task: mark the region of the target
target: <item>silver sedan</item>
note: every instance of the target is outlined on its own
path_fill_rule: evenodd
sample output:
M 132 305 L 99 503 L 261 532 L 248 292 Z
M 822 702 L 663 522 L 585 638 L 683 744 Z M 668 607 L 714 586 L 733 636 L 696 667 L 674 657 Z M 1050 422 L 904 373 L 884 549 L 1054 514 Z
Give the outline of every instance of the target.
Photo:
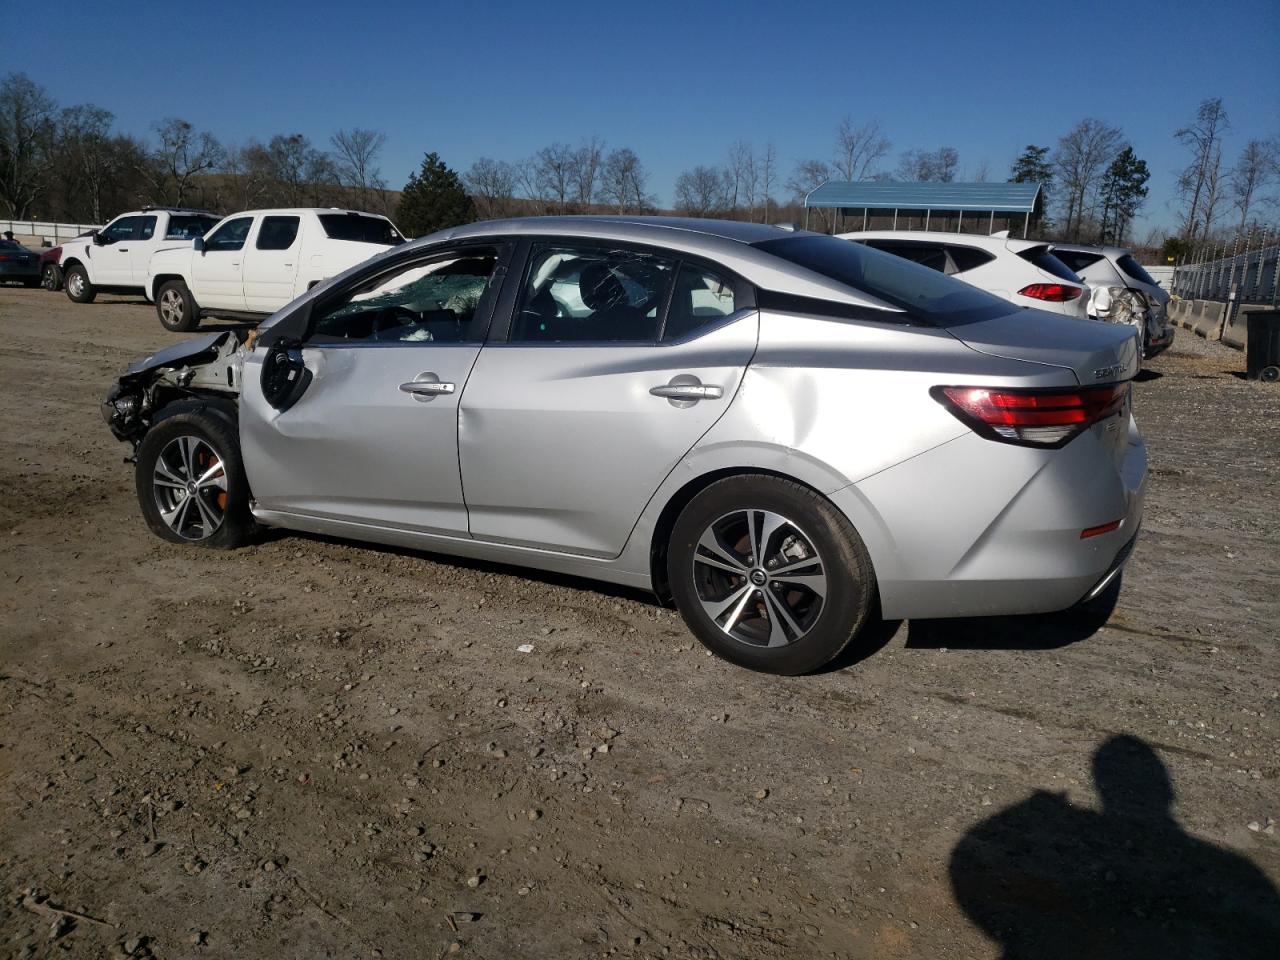
M 264 322 L 253 337 L 226 331 L 162 351 L 129 367 L 102 404 L 113 433 L 136 447 L 136 484 L 142 512 L 153 532 L 175 543 L 234 548 L 267 525 L 493 560 L 647 588 L 678 607 L 694 635 L 723 658 L 755 669 L 793 674 L 820 668 L 856 638 L 868 619 L 1034 613 L 1064 609 L 1098 593 L 1115 577 L 1132 547 L 1142 515 L 1147 453 L 1130 411 L 1129 383 L 1139 366 L 1134 330 L 1019 308 L 925 267 L 840 239 L 764 225 L 657 218 L 524 218 L 458 227 L 397 248 L 317 287 Z

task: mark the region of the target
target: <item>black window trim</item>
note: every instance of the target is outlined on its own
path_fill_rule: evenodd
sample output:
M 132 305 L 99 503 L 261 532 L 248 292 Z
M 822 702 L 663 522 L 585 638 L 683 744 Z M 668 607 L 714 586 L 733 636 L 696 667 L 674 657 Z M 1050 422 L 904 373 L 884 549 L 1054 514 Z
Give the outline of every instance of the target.
M 532 235 L 521 238 L 503 295 L 499 300 L 486 345 L 517 348 L 586 347 L 634 348 L 639 347 L 669 347 L 691 342 L 758 309 L 756 288 L 734 271 L 713 260 L 658 245 L 574 235 Z M 647 256 L 658 256 L 673 262 L 672 276 L 657 318 L 655 339 L 635 340 L 515 341 L 509 340 L 516 308 L 526 285 L 535 247 L 543 245 L 581 247 L 631 251 Z M 735 312 L 697 328 L 684 337 L 666 341 L 662 339 L 678 273 L 685 264 L 721 275 L 734 286 Z

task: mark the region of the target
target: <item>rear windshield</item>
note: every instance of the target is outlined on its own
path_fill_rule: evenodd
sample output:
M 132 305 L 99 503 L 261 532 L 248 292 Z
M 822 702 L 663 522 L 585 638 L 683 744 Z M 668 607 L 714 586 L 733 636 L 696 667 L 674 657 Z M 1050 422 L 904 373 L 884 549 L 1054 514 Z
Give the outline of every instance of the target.
M 1088 252 L 1057 249 L 1052 253 L 1073 271 L 1081 271 L 1096 263 L 1102 259 L 1102 255 Z
M 765 241 L 755 244 L 757 248 L 798 266 L 835 280 L 863 293 L 879 299 L 939 326 L 979 321 L 1009 314 L 1014 308 L 1007 302 L 966 283 L 905 259 L 839 238 L 820 236 L 798 236 Z
M 1141 282 L 1151 285 L 1156 286 L 1156 282 L 1130 254 L 1125 254 L 1118 258 L 1117 262 L 1122 271 L 1130 277 Z
M 218 217 L 201 215 L 174 215 L 170 217 L 166 232 L 165 239 L 192 239 L 198 236 L 203 236 L 219 221 Z
M 384 218 L 347 214 L 321 214 L 319 218 L 328 237 L 332 239 L 361 242 L 390 246 L 402 243 L 404 239 L 390 222 Z
M 1050 252 L 1046 245 L 1033 247 L 1019 252 L 1020 257 L 1042 270 L 1060 279 L 1075 283 L 1082 283 L 1081 278 L 1059 256 Z

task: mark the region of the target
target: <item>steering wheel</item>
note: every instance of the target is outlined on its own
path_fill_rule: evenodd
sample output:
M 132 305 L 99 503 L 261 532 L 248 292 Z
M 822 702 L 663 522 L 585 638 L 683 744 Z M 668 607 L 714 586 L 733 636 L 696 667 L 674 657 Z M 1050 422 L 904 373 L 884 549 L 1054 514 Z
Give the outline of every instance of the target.
M 407 326 L 417 326 L 422 320 L 417 314 L 402 305 L 393 305 L 381 309 L 375 313 L 371 321 L 372 339 L 381 339 L 381 334 L 386 331 L 398 329 Z

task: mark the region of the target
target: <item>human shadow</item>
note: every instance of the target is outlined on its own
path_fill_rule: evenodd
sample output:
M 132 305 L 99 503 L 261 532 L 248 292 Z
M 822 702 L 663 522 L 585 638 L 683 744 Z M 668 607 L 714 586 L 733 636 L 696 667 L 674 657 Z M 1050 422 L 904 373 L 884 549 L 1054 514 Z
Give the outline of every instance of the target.
M 967 650 L 1018 649 L 1023 650 L 1047 650 L 1060 648 L 1087 639 L 1105 626 L 1114 611 L 1121 590 L 1122 572 L 1097 598 L 1064 611 L 1049 614 L 957 618 L 909 621 L 906 647 L 913 648 Z
M 1265 875 L 1248 859 L 1186 834 L 1171 815 L 1175 794 L 1169 774 L 1152 747 L 1134 736 L 1115 736 L 1094 754 L 1093 772 L 1102 803 L 1101 811 L 1074 806 L 1061 794 L 1039 792 L 970 829 L 953 850 L 949 870 L 955 898 L 973 923 L 1002 947 L 1004 960 L 1105 960 L 1274 958 L 1280 947 L 1280 896 Z

